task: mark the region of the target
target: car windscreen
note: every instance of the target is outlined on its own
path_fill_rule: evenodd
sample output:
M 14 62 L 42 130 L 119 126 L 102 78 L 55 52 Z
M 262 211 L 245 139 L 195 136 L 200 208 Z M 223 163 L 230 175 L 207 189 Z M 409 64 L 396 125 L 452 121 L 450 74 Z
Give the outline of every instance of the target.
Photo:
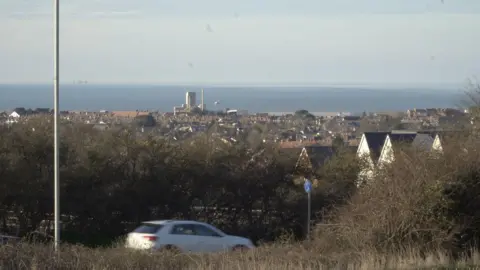
M 162 227 L 163 229 L 163 225 L 159 224 L 143 223 L 141 226 L 137 227 L 134 231 L 135 233 L 154 234 L 158 232 Z

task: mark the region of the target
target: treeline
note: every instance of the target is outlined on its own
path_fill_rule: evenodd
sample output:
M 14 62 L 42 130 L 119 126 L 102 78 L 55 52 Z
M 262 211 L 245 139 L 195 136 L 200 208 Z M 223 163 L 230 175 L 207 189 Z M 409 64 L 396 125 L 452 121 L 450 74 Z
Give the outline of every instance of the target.
M 242 142 L 232 146 L 208 132 L 189 140 L 179 142 L 146 136 L 128 128 L 122 131 L 97 131 L 89 125 L 64 123 L 61 128 L 60 165 L 62 229 L 62 241 L 92 245 L 107 244 L 128 232 L 142 221 L 157 219 L 194 219 L 213 223 L 229 233 L 247 236 L 256 241 L 273 241 L 286 234 L 299 238 L 304 236 L 306 224 L 306 197 L 294 171 L 299 152 L 277 149 L 275 145 Z M 53 135 L 51 118 L 39 117 L 26 123 L 0 127 L 0 230 L 5 233 L 24 236 L 32 232 L 44 232 L 51 235 L 53 215 Z M 358 165 L 344 160 L 353 158 L 345 154 L 339 155 L 328 163 L 316 176 L 320 181 L 313 195 L 313 212 L 324 213 L 333 206 L 346 200 L 353 190 Z M 323 216 L 319 214 L 313 217 L 319 222 Z

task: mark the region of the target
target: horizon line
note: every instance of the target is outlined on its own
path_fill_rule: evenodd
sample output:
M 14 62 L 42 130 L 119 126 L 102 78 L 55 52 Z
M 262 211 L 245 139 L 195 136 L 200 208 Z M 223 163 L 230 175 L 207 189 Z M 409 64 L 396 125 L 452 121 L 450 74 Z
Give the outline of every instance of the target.
M 458 87 L 467 86 L 467 81 L 459 82 L 445 82 L 441 83 L 437 82 L 394 82 L 390 83 L 374 82 L 336 82 L 325 83 L 317 82 L 308 83 L 292 82 L 279 83 L 269 82 L 247 82 L 243 83 L 237 82 L 226 82 L 222 83 L 206 82 L 124 82 L 93 82 L 91 83 L 87 81 L 87 83 L 60 83 L 60 85 L 75 86 L 126 86 L 161 86 L 210 87 L 278 87 L 282 88 L 291 87 L 344 87 L 348 88 L 353 87 L 385 87 L 389 88 L 404 87 Z M 25 85 L 34 86 L 34 85 L 41 86 L 53 86 L 53 82 L 0 82 L 0 85 L 7 86 L 21 86 Z

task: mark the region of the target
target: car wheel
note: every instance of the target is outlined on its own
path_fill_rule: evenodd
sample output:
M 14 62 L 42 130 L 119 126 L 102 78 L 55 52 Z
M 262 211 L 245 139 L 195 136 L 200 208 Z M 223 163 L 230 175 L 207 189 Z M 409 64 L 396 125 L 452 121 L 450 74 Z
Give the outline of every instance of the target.
M 177 254 L 180 253 L 180 249 L 177 247 L 173 245 L 165 245 L 164 247 L 160 248 L 160 251 L 165 252 Z
M 247 247 L 243 245 L 235 245 L 232 249 L 232 251 L 237 252 L 243 252 L 248 250 L 248 247 Z

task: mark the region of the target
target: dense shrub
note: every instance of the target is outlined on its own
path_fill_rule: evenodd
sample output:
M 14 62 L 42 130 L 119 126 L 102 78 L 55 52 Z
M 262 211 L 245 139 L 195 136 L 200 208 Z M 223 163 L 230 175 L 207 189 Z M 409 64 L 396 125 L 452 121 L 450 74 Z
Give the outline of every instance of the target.
M 381 252 L 398 252 L 411 247 L 424 251 L 441 248 L 457 255 L 479 243 L 480 193 L 480 143 L 474 133 L 459 133 L 443 139 L 443 153 L 421 151 L 412 147 L 402 146 L 395 149 L 395 161 L 377 169 L 375 178 L 355 193 L 344 207 L 339 207 L 329 213 L 329 217 L 316 227 L 317 241 L 325 249 L 360 251 L 366 249 Z
M 292 233 L 297 238 L 301 238 L 305 231 L 306 218 L 305 197 L 302 187 L 295 184 L 291 177 L 297 157 L 287 157 L 282 150 L 265 143 L 252 145 L 250 137 L 236 144 L 228 144 L 209 132 L 180 142 L 172 141 L 135 132 L 131 127 L 121 130 L 98 131 L 86 125 L 64 123 L 61 127 L 61 209 L 63 225 L 62 236 L 63 241 L 93 245 L 107 244 L 130 230 L 143 220 L 176 218 L 202 220 L 213 223 L 229 233 L 247 236 L 255 240 L 271 241 L 286 233 Z M 0 230 L 6 233 L 23 236 L 33 231 L 41 231 L 50 234 L 53 208 L 53 151 L 52 124 L 49 118 L 34 118 L 25 123 L 13 125 L 0 129 Z M 334 196 L 335 182 L 330 181 L 326 189 L 318 189 L 314 195 L 314 211 L 318 211 L 335 203 L 340 193 Z M 332 161 L 331 170 L 322 173 L 331 176 L 336 169 L 335 181 L 342 177 L 338 170 L 341 166 Z M 353 169 L 344 168 L 350 175 Z

